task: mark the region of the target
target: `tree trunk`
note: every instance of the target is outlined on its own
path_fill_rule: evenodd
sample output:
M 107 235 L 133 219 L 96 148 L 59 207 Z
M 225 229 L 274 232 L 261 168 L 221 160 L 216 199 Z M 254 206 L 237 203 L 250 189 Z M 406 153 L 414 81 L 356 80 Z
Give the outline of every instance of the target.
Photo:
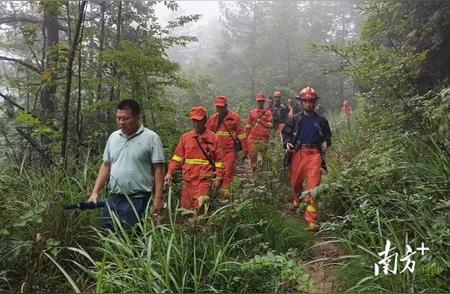
M 44 24 L 46 35 L 46 42 L 44 51 L 46 55 L 45 66 L 45 72 L 50 73 L 47 79 L 43 80 L 43 82 L 48 84 L 42 88 L 40 100 L 41 108 L 41 115 L 44 121 L 48 123 L 55 118 L 55 108 L 56 103 L 55 99 L 55 95 L 57 88 L 55 81 L 56 79 L 56 74 L 54 68 L 58 61 L 58 55 L 57 50 L 52 50 L 59 42 L 59 38 L 58 7 L 58 2 L 49 1 L 51 2 L 43 1 L 44 11 Z
M 102 87 L 103 71 L 103 67 L 100 61 L 100 59 L 101 55 L 104 50 L 105 32 L 105 18 L 106 4 L 105 0 L 102 0 L 100 6 L 101 4 L 101 21 L 100 28 L 99 47 L 99 51 L 97 61 L 98 59 L 99 65 L 98 72 L 97 76 L 99 81 L 99 83 L 97 87 L 97 101 L 103 100 L 102 99 Z
M 118 50 L 121 37 L 121 33 L 122 5 L 122 1 L 119 1 L 118 11 L 117 26 L 116 40 L 115 45 L 115 49 Z M 120 84 L 118 81 L 117 86 L 117 93 L 115 93 L 115 88 L 114 83 L 111 88 L 110 95 L 110 99 L 111 103 L 112 101 L 120 99 Z M 118 80 L 117 73 L 117 68 L 113 65 L 112 71 L 112 75 L 114 79 Z M 111 113 L 112 112 L 108 111 L 108 118 L 107 116 L 107 118 L 109 122 Z
M 78 144 L 81 145 L 82 141 L 81 128 L 81 101 L 82 81 L 82 55 L 81 40 L 83 40 L 84 28 L 82 25 L 81 29 L 80 44 L 78 60 L 78 97 L 77 106 L 76 121 L 76 125 L 75 127 L 77 135 L 78 140 Z
M 79 11 L 79 14 L 76 26 L 75 35 L 74 33 L 73 43 L 70 49 L 69 54 L 68 61 L 66 69 L 66 86 L 64 99 L 63 114 L 63 128 L 62 132 L 61 153 L 61 157 L 64 163 L 64 169 L 68 168 L 67 167 L 67 154 L 68 122 L 70 99 L 70 95 L 72 78 L 72 74 L 73 63 L 77 46 L 80 41 L 79 37 L 84 16 L 84 11 L 87 1 L 82 1 Z
M 72 42 L 72 38 L 71 31 L 72 30 L 71 25 L 70 8 L 70 3 L 69 1 L 65 3 L 66 7 L 67 18 L 68 30 L 67 32 L 69 44 L 73 43 Z
M 120 46 L 121 36 L 122 16 L 122 6 L 123 2 L 121 1 L 119 1 L 118 15 L 117 26 L 116 45 L 116 50 L 118 50 Z M 119 100 L 120 100 L 120 77 L 117 77 L 118 81 L 117 88 L 116 99 Z M 117 70 L 115 67 L 115 75 L 117 76 Z

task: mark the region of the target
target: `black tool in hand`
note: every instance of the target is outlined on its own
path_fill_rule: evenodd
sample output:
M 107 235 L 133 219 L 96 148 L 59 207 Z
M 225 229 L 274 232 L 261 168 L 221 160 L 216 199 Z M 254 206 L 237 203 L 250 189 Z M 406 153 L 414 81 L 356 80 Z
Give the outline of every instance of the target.
M 101 200 L 96 203 L 92 202 L 84 201 L 78 203 L 72 204 L 65 206 L 64 207 L 65 210 L 71 210 L 76 209 L 83 210 L 94 209 L 98 208 L 105 207 L 106 203 L 106 201 L 105 200 Z

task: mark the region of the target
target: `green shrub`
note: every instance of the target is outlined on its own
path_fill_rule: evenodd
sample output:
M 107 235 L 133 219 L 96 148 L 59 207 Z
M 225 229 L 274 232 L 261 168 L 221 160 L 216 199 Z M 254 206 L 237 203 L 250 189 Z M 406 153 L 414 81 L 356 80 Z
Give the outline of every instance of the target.
M 266 255 L 261 256 L 257 255 L 252 259 L 242 263 L 238 271 L 241 274 L 233 279 L 233 283 L 237 285 L 236 292 L 265 293 L 286 293 L 290 292 L 299 293 L 308 293 L 313 291 L 313 286 L 311 281 L 295 261 L 284 256 L 275 255 L 269 251 Z
M 72 261 L 95 280 L 96 292 L 201 292 L 249 292 L 274 291 L 291 292 L 305 291 L 311 288 L 311 282 L 307 276 L 293 260 L 291 255 L 276 255 L 269 253 L 262 257 L 254 256 L 254 248 L 248 245 L 261 240 L 259 236 L 249 235 L 242 239 L 238 236 L 244 228 L 252 228 L 254 224 L 235 219 L 234 223 L 230 222 L 224 223 L 224 219 L 255 207 L 249 201 L 242 203 L 234 203 L 221 208 L 208 217 L 202 218 L 191 224 L 177 224 L 175 216 L 169 211 L 169 224 L 155 225 L 150 222 L 145 222 L 137 226 L 131 234 L 121 228 L 115 233 L 106 234 L 98 231 L 99 244 L 93 248 L 72 247 L 68 249 L 84 259 L 83 263 Z M 269 279 L 270 282 L 260 284 L 256 279 Z M 92 251 L 103 257 L 97 259 L 92 256 Z
M 407 119 L 402 115 L 394 117 L 374 112 L 372 107 L 358 114 L 366 119 L 351 128 L 358 136 L 357 141 L 364 142 L 364 148 L 346 150 L 354 139 L 347 136 L 345 131 L 337 133 L 336 144 L 332 152 L 350 153 L 356 151 L 350 161 L 340 161 L 341 170 L 330 173 L 329 183 L 321 192 L 326 202 L 336 203 L 338 213 L 330 214 L 334 221 L 327 224 L 327 228 L 335 233 L 346 246 L 348 251 L 361 256 L 344 269 L 341 281 L 341 290 L 363 291 L 416 292 L 422 291 L 433 292 L 446 292 L 450 278 L 449 253 L 450 231 L 448 227 L 449 214 L 448 209 L 450 190 L 450 157 L 446 146 L 447 139 L 439 128 L 432 128 L 438 122 L 429 120 L 430 116 L 424 116 L 422 123 L 429 130 L 425 132 L 413 128 L 406 130 L 401 122 Z M 390 240 L 401 258 L 405 253 L 406 244 L 414 249 L 420 246 L 422 241 L 431 249 L 423 258 L 416 257 L 416 268 L 414 273 L 405 272 L 401 274 L 375 277 L 373 271 L 374 264 L 380 260 L 378 253 L 383 250 L 386 240 Z M 424 113 L 429 114 L 439 122 L 445 121 L 441 110 L 448 102 L 448 91 L 444 90 L 438 95 L 417 98 L 416 106 Z M 399 126 L 396 128 L 386 128 L 386 124 Z M 338 157 L 333 158 L 338 161 Z

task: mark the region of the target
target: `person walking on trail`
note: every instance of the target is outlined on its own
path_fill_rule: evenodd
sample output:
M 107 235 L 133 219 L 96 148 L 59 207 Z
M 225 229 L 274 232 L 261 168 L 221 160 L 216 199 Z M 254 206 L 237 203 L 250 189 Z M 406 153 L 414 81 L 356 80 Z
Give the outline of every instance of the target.
M 300 108 L 294 100 L 295 99 L 289 98 L 288 101 L 288 109 L 289 107 L 288 118 L 289 118 L 293 116 L 297 113 L 298 113 Z
M 274 109 L 274 100 L 272 96 L 270 96 L 267 98 L 266 105 L 265 109 L 271 113 L 273 113 Z M 273 128 L 271 128 L 270 131 L 270 136 L 271 138 L 274 137 L 275 133 L 275 129 Z
M 246 130 L 248 149 L 252 168 L 255 170 L 258 163 L 262 165 L 263 158 L 263 154 L 267 149 L 267 144 L 269 140 L 270 130 L 273 126 L 272 119 L 272 113 L 266 109 L 264 109 L 265 97 L 263 94 L 256 95 L 257 108 L 251 110 L 248 116 L 246 126 Z
M 219 145 L 223 151 L 223 160 L 225 167 L 225 171 L 220 191 L 220 197 L 222 202 L 228 202 L 230 195 L 230 188 L 234 174 L 235 163 L 237 156 L 237 152 L 242 151 L 244 159 L 248 156 L 247 140 L 244 128 L 241 125 L 241 118 L 237 113 L 227 109 L 228 99 L 226 96 L 216 96 L 214 102 L 217 112 L 209 118 L 206 124 L 207 129 L 215 133 L 218 137 Z
M 273 115 L 274 129 L 280 132 L 281 130 L 284 126 L 285 122 L 288 117 L 289 109 L 288 105 L 283 101 L 281 96 L 282 96 L 280 91 L 276 90 L 273 94 L 274 102 L 272 114 Z
M 269 96 L 267 99 L 266 109 L 272 113 L 273 111 L 274 104 L 274 100 L 272 96 Z
M 224 165 L 222 161 L 222 153 L 219 144 L 219 140 L 215 134 L 206 128 L 207 116 L 207 110 L 203 107 L 200 106 L 191 108 L 190 117 L 194 125 L 194 130 L 188 132 L 183 134 L 177 145 L 172 158 L 169 163 L 168 171 L 164 179 L 164 181 L 170 184 L 176 171 L 181 169 L 184 186 L 181 195 L 181 208 L 193 211 L 194 218 L 203 212 L 204 206 L 208 203 L 211 190 L 217 190 L 220 186 L 224 172 Z
M 351 116 L 352 112 L 352 107 L 351 107 L 348 99 L 344 99 L 342 105 L 341 110 L 341 114 L 340 112 L 341 117 L 345 118 L 349 118 Z
M 164 162 L 165 164 L 163 149 L 160 138 L 155 132 L 144 127 L 141 123 L 141 109 L 139 103 L 134 100 L 123 100 L 117 105 L 116 120 L 120 129 L 112 133 L 109 137 L 104 151 L 102 164 L 94 187 L 88 201 L 97 203 L 99 195 L 109 179 L 108 185 L 110 197 L 106 200 L 107 206 L 102 210 L 103 216 L 99 225 L 106 229 L 113 229 L 113 225 L 109 211 L 113 211 L 125 227 L 128 229 L 138 222 L 140 217 L 144 215 L 150 196 L 154 190 L 154 196 L 152 210 L 153 214 L 160 212 L 164 205 L 163 194 Z M 135 208 L 138 215 L 134 212 Z
M 309 229 L 313 230 L 317 228 L 317 206 L 311 194 L 309 191 L 320 185 L 321 175 L 321 165 L 324 153 L 331 144 L 331 132 L 328 121 L 322 116 L 318 114 L 314 111 L 315 103 L 319 99 L 314 88 L 307 87 L 300 91 L 300 97 L 303 111 L 288 119 L 282 132 L 283 138 L 283 143 L 290 157 L 289 174 L 292 191 L 292 203 L 294 208 L 298 208 L 300 204 L 300 197 L 302 193 L 304 181 L 307 181 L 306 188 L 308 192 L 303 200 L 306 202 L 305 220 Z

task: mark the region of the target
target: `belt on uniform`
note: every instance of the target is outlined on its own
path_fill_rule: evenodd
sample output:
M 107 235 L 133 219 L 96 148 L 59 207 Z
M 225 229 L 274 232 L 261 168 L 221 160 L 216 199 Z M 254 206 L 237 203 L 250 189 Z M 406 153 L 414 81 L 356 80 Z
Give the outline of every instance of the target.
M 124 197 L 128 196 L 130 198 L 136 198 L 149 197 L 151 196 L 151 192 L 141 191 L 139 191 L 137 192 L 125 194 L 119 193 L 111 193 L 111 196 L 118 197 Z
M 313 144 L 300 144 L 299 147 L 299 149 L 318 149 L 319 151 L 319 147 L 317 145 Z

